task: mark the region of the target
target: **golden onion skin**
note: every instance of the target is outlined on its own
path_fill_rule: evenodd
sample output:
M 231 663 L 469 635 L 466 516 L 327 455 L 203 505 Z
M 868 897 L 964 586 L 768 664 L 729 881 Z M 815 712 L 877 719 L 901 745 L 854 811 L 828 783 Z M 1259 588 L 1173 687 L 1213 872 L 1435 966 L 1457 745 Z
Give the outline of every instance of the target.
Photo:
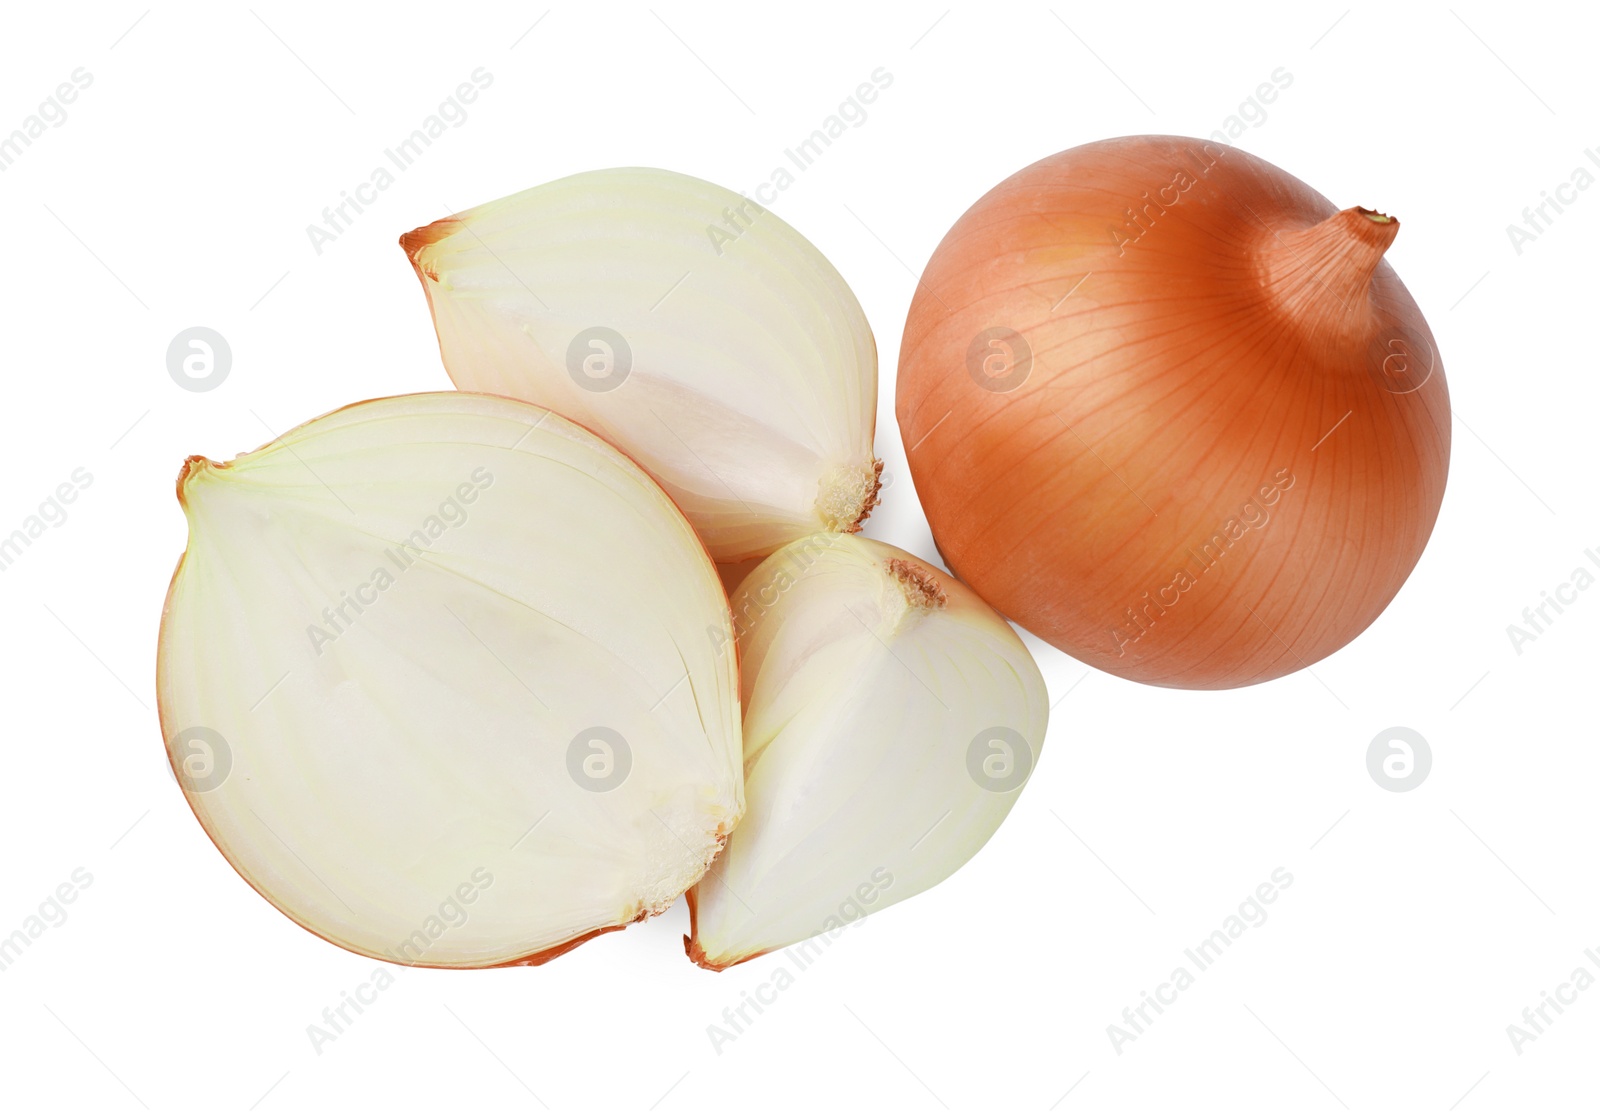
M 942 556 L 956 574 L 1005 614 L 1078 660 L 1130 680 L 1172 687 L 1216 689 L 1259 683 L 1310 665 L 1348 644 L 1379 616 L 1416 565 L 1439 513 L 1449 463 L 1450 404 L 1438 347 L 1419 309 L 1384 255 L 1400 223 L 1375 211 L 1339 208 L 1295 177 L 1244 151 L 1182 137 L 1140 136 L 1091 143 L 1041 160 L 995 187 L 962 216 L 936 249 L 911 304 L 900 354 L 896 410 L 914 479 Z

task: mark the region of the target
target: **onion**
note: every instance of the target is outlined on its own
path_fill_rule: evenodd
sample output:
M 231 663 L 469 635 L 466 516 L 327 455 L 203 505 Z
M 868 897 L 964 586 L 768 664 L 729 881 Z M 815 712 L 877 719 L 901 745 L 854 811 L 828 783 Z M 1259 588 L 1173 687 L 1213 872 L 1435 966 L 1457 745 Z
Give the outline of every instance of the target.
M 895 547 L 874 540 L 834 534 L 800 540 L 776 552 L 750 574 L 732 599 L 742 670 L 747 815 L 708 874 L 691 892 L 692 935 L 685 940 L 692 960 L 717 970 L 817 935 L 834 937 L 839 929 L 941 882 L 976 853 L 1004 820 L 1035 766 L 1049 716 L 1045 686 L 1032 656 L 1009 625 L 969 589 Z
M 1175 687 L 1223 688 L 1265 681 L 1323 659 L 1362 632 L 1393 598 L 1423 552 L 1443 499 L 1450 439 L 1448 391 L 1434 338 L 1411 296 L 1383 257 L 1400 223 L 1361 207 L 1341 211 L 1298 179 L 1243 151 L 1178 137 L 1129 137 L 1085 145 L 1035 163 L 991 190 L 956 223 L 933 254 L 910 308 L 900 358 L 896 409 L 913 476 L 943 559 L 993 606 L 1077 659 L 1128 679 Z
M 821 530 L 856 531 L 876 503 L 881 462 L 873 458 L 877 351 L 866 318 L 847 284 L 813 245 L 759 204 L 711 183 L 660 169 L 631 168 L 591 172 L 552 182 L 433 223 L 401 238 L 430 302 L 445 366 L 458 388 L 502 394 L 549 406 L 623 449 L 655 477 L 685 512 L 718 563 L 763 556 L 787 541 Z
M 603 441 L 546 410 L 500 398 L 453 392 L 372 400 L 323 416 L 228 464 L 189 458 L 177 483 L 190 538 L 167 597 L 158 656 L 158 699 L 170 757 L 198 820 L 239 874 L 288 917 L 337 945 L 386 961 L 447 967 L 540 963 L 590 937 L 662 910 L 700 877 L 743 811 L 737 669 L 733 646 L 710 640 L 729 626 L 728 606 L 713 566 L 684 518 L 646 473 Z

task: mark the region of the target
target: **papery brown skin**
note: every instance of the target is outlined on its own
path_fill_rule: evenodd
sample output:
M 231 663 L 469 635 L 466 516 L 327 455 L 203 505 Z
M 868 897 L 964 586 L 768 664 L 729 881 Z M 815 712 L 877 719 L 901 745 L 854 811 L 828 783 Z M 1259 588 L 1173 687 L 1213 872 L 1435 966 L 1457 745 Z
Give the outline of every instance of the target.
M 1435 524 L 1446 482 L 1450 439 L 1449 394 L 1433 335 L 1384 254 L 1400 223 L 1361 207 L 1342 211 L 1298 179 L 1239 149 L 1180 137 L 1145 136 L 1091 143 L 1041 160 L 992 189 L 957 222 L 935 251 L 912 302 L 901 348 L 896 410 L 913 476 L 941 554 L 955 573 L 1004 614 L 1077 659 L 1127 679 L 1171 687 L 1226 688 L 1266 681 L 1312 664 L 1350 642 L 1379 616 L 1415 566 Z M 1029 366 L 1014 340 L 982 346 L 994 328 L 1014 330 L 1033 357 Z

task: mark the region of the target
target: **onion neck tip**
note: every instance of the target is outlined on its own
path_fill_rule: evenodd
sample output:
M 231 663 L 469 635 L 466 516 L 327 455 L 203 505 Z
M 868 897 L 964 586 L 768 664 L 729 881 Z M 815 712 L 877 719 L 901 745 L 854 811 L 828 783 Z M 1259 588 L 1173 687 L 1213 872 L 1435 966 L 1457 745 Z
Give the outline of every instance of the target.
M 409 231 L 400 237 L 399 244 L 420 276 L 436 281 L 438 277 L 431 263 L 424 259 L 425 250 L 456 231 L 461 224 L 459 218 L 449 217 Z
M 220 469 L 225 465 L 217 463 L 202 455 L 192 455 L 185 458 L 176 481 L 179 496 L 182 497 L 185 489 L 193 479 L 210 469 Z
M 730 963 L 719 963 L 711 960 L 697 941 L 692 939 L 690 935 L 684 935 L 683 940 L 686 954 L 694 964 L 709 971 L 720 972 L 730 967 Z
M 1374 273 L 1398 233 L 1400 222 L 1392 216 L 1365 207 L 1352 207 L 1338 212 L 1310 227 L 1271 234 L 1265 241 L 1262 252 L 1263 284 L 1288 314 L 1319 333 L 1344 334 L 1361 328 L 1371 314 L 1369 294 Z
M 194 482 L 211 472 L 225 469 L 228 464 L 218 463 L 200 455 L 191 455 L 185 459 L 176 480 L 175 490 L 180 506 L 187 514 L 190 510 L 189 493 Z

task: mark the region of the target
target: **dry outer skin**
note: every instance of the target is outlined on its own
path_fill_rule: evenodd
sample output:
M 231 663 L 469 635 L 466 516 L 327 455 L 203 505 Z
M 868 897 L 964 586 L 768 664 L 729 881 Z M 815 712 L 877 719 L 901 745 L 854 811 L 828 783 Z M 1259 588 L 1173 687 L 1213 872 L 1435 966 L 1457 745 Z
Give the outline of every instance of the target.
M 1172 687 L 1225 688 L 1268 680 L 1323 659 L 1365 630 L 1397 593 L 1428 541 L 1444 494 L 1450 443 L 1449 395 L 1434 336 L 1384 254 L 1400 223 L 1371 210 L 1337 208 L 1305 184 L 1246 152 L 1176 137 L 1129 137 L 1076 147 L 1022 170 L 984 196 L 951 228 L 931 260 L 911 304 L 901 350 L 896 409 L 912 473 L 943 559 L 998 610 L 1079 660 L 1128 679 Z

